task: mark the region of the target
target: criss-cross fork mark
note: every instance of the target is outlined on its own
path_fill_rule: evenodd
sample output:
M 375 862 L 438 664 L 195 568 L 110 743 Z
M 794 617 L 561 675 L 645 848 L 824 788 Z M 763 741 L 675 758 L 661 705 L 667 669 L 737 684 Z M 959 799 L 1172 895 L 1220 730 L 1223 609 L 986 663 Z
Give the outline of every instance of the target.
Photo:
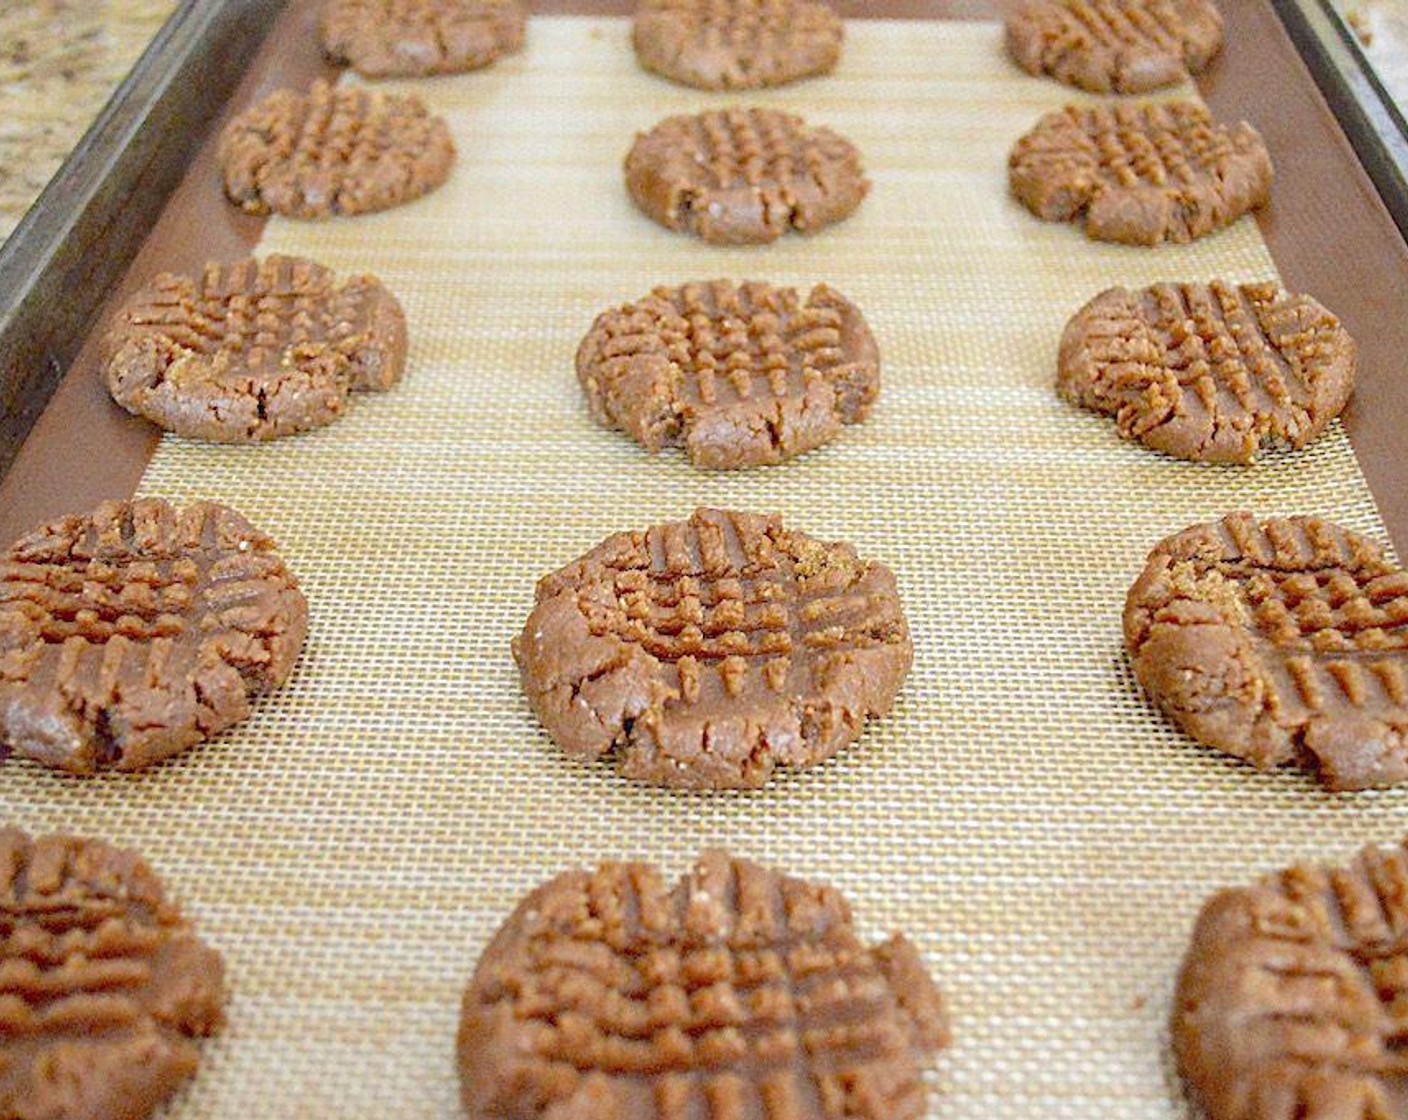
M 922 1097 L 914 1051 L 914 1034 L 876 957 L 855 938 L 838 898 L 757 869 L 715 862 L 668 894 L 655 876 L 608 866 L 543 906 L 554 916 L 567 901 L 580 918 L 535 931 L 511 978 L 494 977 L 501 992 L 513 992 L 515 1020 L 534 1059 L 525 1079 L 542 1082 L 550 1099 L 571 1091 L 576 1077 L 607 1076 L 653 1120 L 722 1119 L 744 1115 L 780 1120 L 826 1115 L 911 1116 Z M 887 1070 L 854 1113 L 843 1107 L 858 1083 L 875 1068 Z
M 836 305 L 811 303 L 802 306 L 795 291 L 756 284 L 690 284 L 674 291 L 660 290 L 608 324 L 602 350 L 609 371 L 619 372 L 641 357 L 662 355 L 680 375 L 677 397 L 681 408 L 720 408 L 765 397 L 783 400 L 802 394 L 808 376 L 821 376 L 844 361 L 841 333 L 842 313 Z
M 1408 669 L 1403 656 L 1408 650 L 1408 572 L 1366 562 L 1341 542 L 1311 540 L 1302 530 L 1274 541 L 1264 533 L 1246 534 L 1233 546 L 1240 559 L 1193 565 L 1227 581 L 1245 606 L 1248 621 L 1257 638 L 1261 656 L 1283 667 L 1285 676 L 1275 673 L 1268 679 L 1273 689 L 1284 683 L 1294 689 L 1295 699 L 1310 712 L 1324 712 L 1339 704 L 1361 709 L 1371 706 L 1408 707 Z M 1279 532 L 1294 525 L 1281 522 Z M 1316 561 L 1306 559 L 1318 550 Z
M 52 838 L 33 846 L 9 830 L 0 832 L 0 934 L 0 1033 L 13 1039 L 54 1034 L 95 1035 L 134 1026 L 150 1015 L 142 997 L 154 974 L 153 961 L 165 937 L 146 900 L 133 900 L 133 885 L 112 869 L 92 871 L 93 855 L 78 842 Z
M 261 266 L 252 260 L 233 265 L 211 265 L 195 286 L 180 277 L 169 277 L 155 287 L 153 298 L 136 309 L 130 318 L 131 327 L 168 340 L 186 350 L 208 356 L 223 352 L 242 357 L 251 367 L 272 360 L 301 344 L 329 342 L 334 333 L 347 333 L 360 317 L 360 300 L 345 289 L 335 288 L 331 274 L 313 264 L 275 257 Z
M 1264 886 L 1273 896 L 1264 903 L 1257 936 L 1276 948 L 1257 963 L 1268 983 L 1248 1025 L 1292 1027 L 1283 1056 L 1298 1064 L 1326 1067 L 1348 1076 L 1400 1077 L 1408 1074 L 1408 861 L 1402 848 L 1391 850 L 1368 849 L 1351 869 L 1291 869 Z
M 1135 105 L 1096 106 L 1074 111 L 1095 159 L 1094 170 L 1109 186 L 1123 188 L 1150 186 L 1161 188 L 1194 186 L 1219 175 L 1226 166 L 1232 150 L 1228 136 L 1214 126 L 1206 110 L 1194 103 L 1150 103 Z
M 1127 0 L 1061 0 L 1047 48 L 1048 65 L 1055 66 L 1068 52 L 1090 44 L 1103 47 L 1147 48 L 1151 46 L 1175 54 L 1182 48 L 1178 17 L 1166 3 L 1134 2 Z
M 1143 330 L 1149 351 L 1142 361 L 1128 361 L 1139 344 L 1128 344 L 1113 332 L 1094 348 L 1094 358 L 1119 370 L 1111 389 L 1131 397 L 1136 405 L 1153 386 L 1172 381 L 1182 412 L 1208 415 L 1212 424 L 1248 425 L 1268 422 L 1271 417 L 1298 409 L 1303 413 L 1311 392 L 1306 371 L 1328 345 L 1329 322 L 1316 322 L 1307 329 L 1282 331 L 1285 311 L 1295 312 L 1272 285 L 1238 287 L 1214 281 L 1211 285 L 1158 285 L 1138 295 L 1134 330 Z M 1280 427 L 1295 429 L 1294 418 L 1289 416 Z M 1270 323 L 1278 328 L 1275 340 L 1268 331 Z
M 762 538 L 752 526 L 713 525 L 716 540 L 706 526 L 688 530 L 682 539 L 654 542 L 662 563 L 649 569 L 629 568 L 613 573 L 608 602 L 587 594 L 579 602 L 592 634 L 610 634 L 637 645 L 677 670 L 682 698 L 691 703 L 698 700 L 705 676 L 717 673 L 728 696 L 740 696 L 756 672 L 770 691 L 781 692 L 787 682 L 791 657 L 803 649 L 819 655 L 893 642 L 897 619 L 876 615 L 871 597 L 853 589 L 865 570 L 840 554 L 817 545 L 811 557 L 792 555 L 779 545 L 760 552 Z M 808 564 L 832 567 L 842 578 L 811 581 L 802 570 Z M 682 560 L 685 570 L 669 570 Z M 763 560 L 739 560 L 749 554 Z
M 687 119 L 689 147 L 699 153 L 698 168 L 706 186 L 723 190 L 745 186 L 759 189 L 769 194 L 787 191 L 787 184 L 795 179 L 813 177 L 833 157 L 798 119 L 780 111 L 764 109 L 736 109 L 705 112 Z

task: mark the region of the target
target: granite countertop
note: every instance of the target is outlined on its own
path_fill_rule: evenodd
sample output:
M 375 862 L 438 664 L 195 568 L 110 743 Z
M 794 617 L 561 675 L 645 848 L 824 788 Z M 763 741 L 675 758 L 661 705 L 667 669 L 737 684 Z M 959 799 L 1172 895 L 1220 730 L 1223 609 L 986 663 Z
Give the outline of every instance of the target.
M 176 0 L 0 0 L 0 242 L 7 238 L 177 4 Z
M 1408 109 L 1408 0 L 1336 0 L 1337 7 L 1344 12 L 1363 44 L 1365 54 L 1386 89 L 1401 109 Z

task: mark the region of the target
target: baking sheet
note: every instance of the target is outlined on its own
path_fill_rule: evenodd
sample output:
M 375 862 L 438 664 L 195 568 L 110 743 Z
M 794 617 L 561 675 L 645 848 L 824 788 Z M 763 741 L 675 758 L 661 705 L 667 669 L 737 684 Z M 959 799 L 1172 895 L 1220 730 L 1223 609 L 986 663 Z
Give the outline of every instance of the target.
M 1055 346 L 1066 316 L 1101 287 L 1174 278 L 1263 279 L 1275 270 L 1252 220 L 1195 245 L 1148 251 L 1089 243 L 1074 227 L 1040 224 L 1006 196 L 1005 157 L 1012 141 L 1072 91 L 1021 74 L 1004 59 L 998 25 L 854 21 L 835 77 L 737 100 L 678 88 L 636 71 L 623 21 L 557 17 L 532 21 L 527 52 L 479 75 L 406 84 L 449 118 L 461 156 L 445 188 L 399 211 L 313 226 L 272 220 L 260 250 L 309 254 L 340 270 L 374 269 L 405 302 L 413 337 L 407 382 L 387 397 L 362 398 L 335 428 L 249 450 L 164 439 L 141 489 L 182 501 L 204 496 L 235 504 L 276 536 L 311 600 L 311 636 L 293 680 L 242 728 L 145 775 L 77 781 L 14 762 L 2 774 L 6 815 L 28 828 L 89 831 L 143 851 L 229 962 L 232 1022 L 171 1114 L 189 1118 L 459 1116 L 452 1051 L 459 996 L 480 949 L 522 893 L 559 869 L 605 857 L 653 858 L 673 875 L 709 843 L 839 885 L 873 936 L 902 928 L 917 941 L 950 1001 L 956 1039 L 934 1070 L 933 1117 L 1170 1117 L 1183 1113 L 1164 1058 L 1168 991 L 1193 915 L 1207 891 L 1299 858 L 1332 857 L 1402 834 L 1408 791 L 1330 796 L 1296 773 L 1266 775 L 1186 741 L 1151 710 L 1133 685 L 1120 645 L 1119 608 L 1148 548 L 1165 534 L 1233 509 L 1321 514 L 1382 537 L 1373 501 L 1339 427 L 1305 454 L 1272 456 L 1252 470 L 1179 464 L 1118 440 L 1109 421 L 1065 406 L 1051 391 Z M 808 533 L 847 540 L 895 569 L 914 635 L 916 664 L 894 713 L 839 759 L 753 795 L 664 793 L 567 760 L 541 732 L 522 697 L 507 646 L 530 610 L 534 581 L 617 530 L 685 515 L 698 503 L 777 511 Z M 874 417 L 827 448 L 781 467 L 724 475 L 696 472 L 673 452 L 654 457 L 589 420 L 571 369 L 575 346 L 598 310 L 665 284 L 721 276 L 836 285 L 865 309 L 883 351 L 883 393 Z M 820 235 L 760 248 L 717 249 L 654 227 L 625 197 L 619 166 L 634 133 L 666 114 L 735 100 L 792 108 L 847 135 L 862 149 L 875 189 L 852 219 Z

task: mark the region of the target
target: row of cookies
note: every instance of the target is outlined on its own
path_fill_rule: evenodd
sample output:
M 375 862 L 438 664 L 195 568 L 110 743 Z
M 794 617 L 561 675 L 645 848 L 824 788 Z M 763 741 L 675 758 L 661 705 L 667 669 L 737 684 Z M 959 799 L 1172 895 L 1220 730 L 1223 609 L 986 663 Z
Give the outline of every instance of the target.
M 1178 534 L 1157 547 L 1126 599 L 1123 631 L 1135 674 L 1148 694 L 1194 738 L 1265 767 L 1298 763 L 1336 790 L 1398 784 L 1408 776 L 1402 733 L 1408 688 L 1401 628 L 1408 619 L 1408 576 L 1373 542 L 1316 518 L 1256 519 L 1238 514 Z M 1345 869 L 1295 868 L 1212 898 L 1201 912 L 1178 979 L 1170 1020 L 1176 1066 L 1197 1110 L 1214 1120 L 1402 1114 L 1394 1053 L 1408 866 L 1402 849 L 1370 849 Z M 1059 385 L 1063 395 L 1116 416 L 1122 434 L 1179 457 L 1249 463 L 1265 443 L 1304 447 L 1344 407 L 1355 379 L 1356 347 L 1333 315 L 1313 300 L 1264 285 L 1213 284 L 1103 292 L 1074 318 L 1061 341 Z M 1259 136 L 1246 125 L 1218 137 L 1201 131 L 1207 115 L 1195 107 L 1115 104 L 1055 113 L 1017 147 L 1010 163 L 1013 192 L 1041 217 L 1082 219 L 1090 237 L 1136 243 L 1189 240 L 1266 201 L 1271 167 Z M 1007 25 L 1008 50 L 1025 66 L 1097 92 L 1138 92 L 1203 68 L 1220 47 L 1221 17 L 1208 0 L 1120 3 L 1103 0 L 1022 3 Z M 1163 61 L 1129 46 L 1145 33 L 1163 41 Z M 1180 130 L 1195 141 L 1191 149 L 1167 142 Z
M 668 1114 L 741 1109 L 761 1091 L 770 1109 L 806 1114 L 819 1092 L 839 1106 L 865 1081 L 871 1105 L 892 1101 L 895 1115 L 917 1115 L 925 1099 L 918 1061 L 946 1038 L 940 999 L 915 951 L 901 936 L 869 949 L 856 939 L 840 895 L 707 852 L 693 874 L 669 891 L 650 868 L 623 866 L 559 877 L 528 896 L 486 952 L 465 995 L 458 1060 L 470 1116 L 501 1116 L 543 1099 L 604 1119 L 654 1104 Z M 26 752 L 71 769 L 138 768 L 228 726 L 254 695 L 283 681 L 306 629 L 307 604 L 264 536 L 228 509 L 145 501 L 111 506 L 36 532 L 15 548 L 6 600 L 36 626 L 5 710 L 23 710 L 22 685 L 45 691 L 49 652 L 60 651 L 44 750 Z M 47 1008 L 63 1012 L 64 1030 L 20 1030 L 31 1040 L 0 1095 L 23 1111 L 65 1116 L 146 1115 L 195 1069 L 195 1039 L 219 1029 L 224 995 L 220 957 L 199 942 L 140 861 L 97 841 L 0 835 L 14 944 L 48 955 L 72 982 L 45 984 Z M 369 276 L 340 284 L 313 262 L 274 258 L 210 266 L 201 278 L 161 277 L 124 311 L 103 347 L 109 385 L 118 402 L 184 435 L 242 442 L 270 439 L 322 425 L 342 413 L 349 392 L 394 385 L 405 365 L 405 323 L 395 299 Z M 310 216 L 358 212 L 423 194 L 448 169 L 449 136 L 415 111 L 388 113 L 417 138 L 418 156 L 402 161 L 389 143 L 386 174 L 371 169 L 379 128 L 355 120 L 368 103 L 319 87 L 307 103 L 279 94 L 225 136 L 222 149 L 228 195 L 245 205 Z M 758 285 L 682 288 L 676 319 L 710 303 L 772 313 L 758 375 L 779 375 L 767 356 L 793 348 L 818 356 L 844 334 L 854 357 L 847 407 L 863 410 L 875 389 L 874 343 L 850 305 L 821 291 L 801 309 L 792 294 Z M 120 1029 L 99 1029 L 84 1002 L 88 958 L 103 951 L 142 976 L 124 989 Z M 761 454 L 792 454 L 826 437 L 839 419 L 798 403 L 798 415 Z M 295 151 L 300 136 L 363 161 L 351 179 L 328 178 L 316 151 Z M 651 1008 L 648 1022 L 622 1016 L 620 967 L 636 971 Z M 559 976 L 561 958 L 604 953 L 617 958 L 592 991 L 577 966 Z M 748 640 L 757 582 L 748 579 L 737 600 L 738 630 L 702 640 Z M 582 1076 L 576 1088 L 563 1083 L 562 1054 L 586 1069 L 634 1071 L 631 1079 Z M 814 1079 L 808 1053 L 823 1029 L 830 1071 Z M 768 1051 L 776 1072 L 760 1079 L 753 1048 Z M 47 917 L 59 903 L 74 919 L 58 927 Z M 725 362 L 717 372 L 725 385 L 745 372 Z M 15 724 L 6 734 L 24 752 L 26 729 Z M 691 628 L 660 638 L 688 647 Z M 61 697 L 79 696 L 80 712 L 64 711 Z M 70 579 L 74 565 L 103 578 Z M 546 1016 L 540 1001 L 567 1001 Z M 88 932 L 102 918 L 102 945 Z M 671 605 L 688 615 L 688 596 Z

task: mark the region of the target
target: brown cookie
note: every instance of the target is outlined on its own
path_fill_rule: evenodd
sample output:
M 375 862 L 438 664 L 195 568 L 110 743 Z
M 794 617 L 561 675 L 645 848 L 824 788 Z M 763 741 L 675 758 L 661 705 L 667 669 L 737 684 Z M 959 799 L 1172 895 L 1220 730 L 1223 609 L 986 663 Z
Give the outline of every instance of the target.
M 1011 58 L 1033 75 L 1045 73 L 1065 83 L 1097 93 L 1138 93 L 1177 83 L 1204 70 L 1221 49 L 1223 36 L 1222 16 L 1211 0 L 1022 0 L 1006 19 L 1006 45 Z
M 1123 628 L 1137 678 L 1150 695 L 1181 728 L 1202 742 L 1266 768 L 1291 763 L 1314 772 L 1331 789 L 1348 790 L 1397 784 L 1408 777 L 1408 575 L 1371 540 L 1319 519 L 1300 517 L 1258 522 L 1246 513 L 1188 529 L 1158 544 L 1128 595 Z
M 431 114 L 417 97 L 391 95 L 357 86 L 335 87 L 319 79 L 307 94 L 279 89 L 228 123 L 219 140 L 218 158 L 228 198 L 247 212 L 312 220 L 377 211 L 410 202 L 440 185 L 447 177 L 456 152 L 444 119 Z
M 526 896 L 486 949 L 465 994 L 457 1045 L 463 1098 L 469 1120 L 632 1120 L 756 1118 L 771 1120 L 918 1120 L 927 1100 L 920 1069 L 950 1040 L 941 997 L 916 948 L 902 934 L 870 947 L 858 939 L 846 900 L 832 887 L 810 884 L 710 850 L 672 890 L 648 864 L 616 863 L 560 875 Z
M 808 234 L 846 217 L 858 206 L 869 189 L 857 150 L 845 139 L 826 128 L 810 128 L 798 117 L 772 109 L 732 109 L 669 117 L 647 133 L 638 136 L 625 162 L 626 187 L 641 210 L 659 224 L 718 244 L 772 242 L 789 229 Z
M 554 739 L 575 757 L 592 759 L 612 753 L 625 776 L 664 786 L 701 789 L 760 788 L 777 766 L 806 767 L 828 758 L 858 738 L 867 717 L 887 714 L 912 661 L 912 647 L 891 571 L 877 563 L 860 560 L 849 545 L 823 543 L 784 528 L 780 518 L 700 509 L 689 520 L 615 535 L 574 563 L 539 581 L 534 609 L 513 648 L 530 704 Z
M 1357 346 L 1335 317 L 1310 297 L 1288 294 L 1273 283 L 1234 285 L 1215 280 L 1209 284 L 1161 284 L 1135 291 L 1112 287 L 1091 300 L 1069 321 L 1060 344 L 1057 385 L 1062 397 L 1115 417 L 1122 436 L 1182 459 L 1251 463 L 1263 445 L 1303 447 L 1318 437 L 1344 407 L 1352 391 L 1357 368 Z
M 734 468 L 779 462 L 829 442 L 844 425 L 865 419 L 879 390 L 879 353 L 859 309 L 825 284 L 814 287 L 803 303 L 795 289 L 717 281 L 657 289 L 644 299 L 601 314 L 579 348 L 575 365 L 593 416 L 605 426 L 626 431 L 652 453 L 666 446 L 682 446 L 696 465 L 709 468 Z
M 351 390 L 386 390 L 402 377 L 407 346 L 405 320 L 399 303 L 374 276 L 356 276 L 339 284 L 329 270 L 309 260 L 272 255 L 262 263 L 251 259 L 227 265 L 210 263 L 198 279 L 164 273 L 126 302 L 101 344 L 101 359 L 109 389 L 120 406 L 182 436 L 223 442 L 256 443 L 327 425 L 342 415 Z
M 1408 1017 L 1408 856 L 1401 844 L 1387 850 L 1367 847 L 1347 868 L 1297 867 L 1212 897 L 1202 909 L 1177 983 L 1171 1033 L 1178 1068 L 1193 1100 L 1207 1120 L 1401 1120 L 1405 1115 L 1403 1040 Z
M 140 857 L 95 840 L 53 835 L 33 841 L 15 828 L 0 829 L 0 1116 L 22 1120 L 135 1120 L 149 1116 L 195 1072 L 199 1061 L 197 1039 L 215 1034 L 223 1024 L 223 965 L 219 955 L 200 941 Z
M 709 90 L 753 89 L 776 86 L 833 70 L 839 58 L 843 36 L 842 22 L 828 4 L 814 0 L 640 0 L 633 25 L 633 42 L 639 62 L 647 69 L 679 83 Z
M 91 515 L 68 517 L 35 530 L 14 544 L 0 563 L 0 740 L 8 750 L 75 774 L 105 769 L 136 770 L 175 754 L 249 717 L 251 699 L 284 683 L 307 633 L 307 602 L 268 538 L 233 510 L 211 503 L 196 503 L 179 512 L 161 499 L 103 503 Z
M 1012 193 L 1037 216 L 1048 221 L 1083 221 L 1086 234 L 1092 239 L 1143 245 L 1189 241 L 1225 227 L 1250 210 L 1267 204 L 1273 175 L 1270 157 L 1259 134 L 1245 121 L 1232 130 L 1213 123 L 1205 107 L 1192 102 L 1075 105 L 1045 115 L 1031 131 L 1018 140 L 1008 160 Z
M 526 16 L 518 0 L 328 0 L 322 12 L 320 25 L 324 52 L 337 64 L 349 65 L 366 78 L 416 77 L 464 72 L 482 68 L 523 46 Z

